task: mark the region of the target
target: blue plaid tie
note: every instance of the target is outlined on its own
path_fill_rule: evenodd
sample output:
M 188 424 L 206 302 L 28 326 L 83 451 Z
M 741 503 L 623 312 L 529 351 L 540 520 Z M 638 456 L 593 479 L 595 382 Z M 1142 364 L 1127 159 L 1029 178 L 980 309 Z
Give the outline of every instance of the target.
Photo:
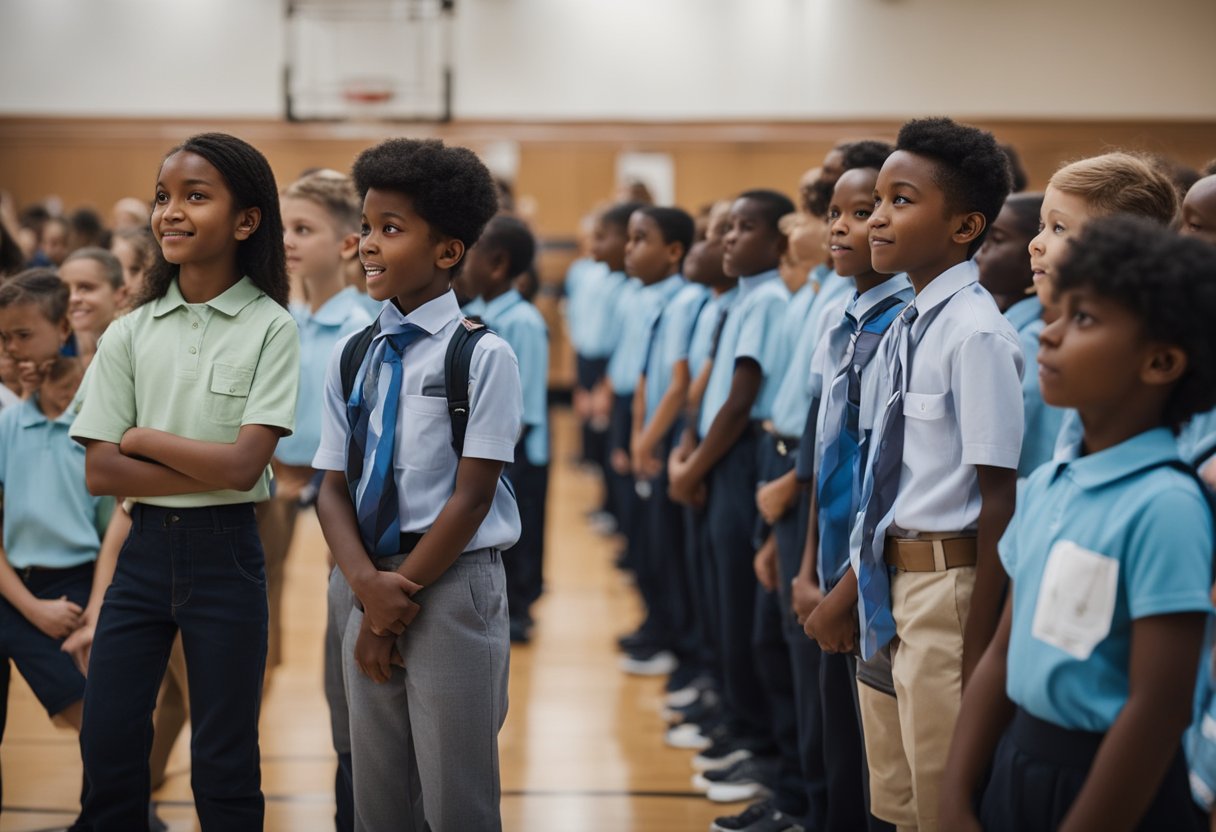
M 428 333 L 413 324 L 407 324 L 400 333 L 381 333 L 370 351 L 361 382 L 354 385 L 347 407 L 351 429 L 347 457 L 347 483 L 355 507 L 362 542 L 372 558 L 395 554 L 400 550 L 400 527 L 398 498 L 393 465 L 396 443 L 396 429 L 403 374 L 402 357 L 408 346 Z M 389 380 L 383 398 L 379 394 L 380 372 L 385 366 L 390 370 Z M 369 460 L 371 469 L 365 474 L 365 465 Z
M 861 496 L 862 511 L 858 577 L 862 659 L 868 660 L 895 637 L 895 624 L 891 610 L 889 575 L 884 556 L 886 530 L 891 524 L 902 471 L 904 432 L 904 397 L 909 379 L 911 327 L 919 312 L 911 303 L 901 313 L 894 332 L 892 371 L 893 391 L 886 405 L 879 440 L 869 452 L 872 462 Z

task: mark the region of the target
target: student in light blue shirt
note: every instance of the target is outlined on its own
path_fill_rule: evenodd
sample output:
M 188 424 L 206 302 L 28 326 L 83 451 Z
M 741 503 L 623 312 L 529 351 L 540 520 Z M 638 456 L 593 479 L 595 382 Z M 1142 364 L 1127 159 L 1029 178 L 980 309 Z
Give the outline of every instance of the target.
M 549 346 L 547 329 L 542 315 L 513 288 L 513 281 L 531 266 L 537 248 L 532 234 L 521 220 L 501 213 L 492 219 L 470 253 L 460 276 L 477 295 L 483 321 L 512 347 L 518 360 L 523 400 L 523 433 L 516 448 L 514 461 L 504 471 L 514 490 L 520 514 L 521 531 L 519 541 L 503 553 L 512 642 L 527 643 L 533 623 L 530 609 L 543 590 L 544 525 L 549 469 L 548 384 Z
M 993 297 L 999 308 L 1016 330 L 1022 347 L 1025 367 L 1022 382 L 1024 409 L 1024 438 L 1018 469 L 1018 478 L 1023 478 L 1052 457 L 1065 411 L 1045 405 L 1040 392 L 1037 359 L 1040 332 L 1044 329 L 1043 305 L 1035 293 L 1028 246 L 1036 234 L 1043 200 L 1043 194 L 1013 194 L 1008 198 L 975 257 L 980 273 L 980 283 Z
M 670 341 L 686 342 L 693 309 L 708 293 L 702 286 L 690 286 L 680 272 L 694 233 L 694 219 L 680 208 L 648 207 L 638 209 L 629 220 L 626 268 L 642 282 L 621 342 L 608 368 L 618 407 L 614 412 L 614 431 L 621 426 L 615 420 L 628 417 L 620 459 L 614 447 L 614 474 L 620 474 L 638 517 L 629 532 L 632 563 L 647 615 L 637 631 L 645 635 L 644 643 L 627 645 L 621 668 L 633 674 L 652 675 L 671 672 L 673 662 L 687 664 L 696 652 L 688 601 L 681 591 L 684 585 L 682 564 L 683 532 L 680 515 L 667 497 L 667 484 L 660 460 L 666 458 L 670 432 L 683 402 L 688 383 L 686 361 L 666 357 L 682 350 L 670 348 Z M 649 401 L 653 398 L 664 403 L 664 425 L 647 416 Z M 678 385 L 671 382 L 674 374 L 680 375 Z M 632 385 L 624 376 L 633 374 Z M 623 396 L 622 386 L 631 391 Z
M 997 634 L 974 673 L 958 721 L 943 786 L 942 824 L 950 829 L 978 819 L 986 830 L 1049 830 L 1066 821 L 1077 828 L 1207 829 L 1191 803 L 1181 738 L 1191 712 L 1191 692 L 1211 607 L 1213 517 L 1202 487 L 1180 459 L 1172 432 L 1216 400 L 1216 367 L 1207 358 L 1216 353 L 1216 287 L 1193 276 L 1216 272 L 1216 250 L 1139 219 L 1113 216 L 1089 222 L 1054 275 L 1062 316 L 1044 329 L 1039 357 L 1045 401 L 1077 408 L 1084 426 L 1083 440 L 1067 456 L 1036 469 L 1022 490 L 1016 514 L 1000 543 L 1001 560 L 1012 581 Z M 975 796 L 985 776 L 988 782 L 976 812 Z
M 702 490 L 708 488 L 708 550 L 714 564 L 720 603 L 707 613 L 717 626 L 719 655 L 725 688 L 724 699 L 736 744 L 758 748 L 773 743 L 767 705 L 754 662 L 751 635 L 757 582 L 753 568 L 755 522 L 754 491 L 757 481 L 757 444 L 761 421 L 769 417 L 778 377 L 773 374 L 787 362 L 776 334 L 790 296 L 776 269 L 789 242 L 779 226 L 780 218 L 793 212 L 793 204 L 781 193 L 757 190 L 744 192 L 731 206 L 731 228 L 725 239 L 724 268 L 740 275 L 738 296 L 723 324 L 699 416 L 700 443 L 685 459 L 672 459 L 670 492 L 675 500 L 689 505 L 700 502 Z
M 501 471 L 515 458 L 523 411 L 519 368 L 509 344 L 491 332 L 477 337 L 468 371 L 469 404 L 458 454 L 446 390 L 448 348 L 463 319 L 449 283 L 497 209 L 494 182 L 474 153 L 433 140 L 391 139 L 361 153 L 351 173 L 364 198 L 360 250 L 372 295 L 385 302 L 378 321 L 380 329 L 345 391 L 340 342 L 327 369 L 321 444 L 312 464 L 326 471 L 316 505 L 322 528 L 339 567 L 331 577 L 330 592 L 346 604 L 343 656 L 353 764 L 356 828 L 500 829 L 498 734 L 506 714 L 509 653 L 509 629 L 502 555 L 520 536 L 519 510 Z
M 92 497 L 85 486 L 84 449 L 68 436 L 75 413 L 69 406 L 82 377 L 79 358 L 55 358 L 39 388 L 29 399 L 0 413 L 0 487 L 5 490 L 3 556 L 0 560 L 0 660 L 6 670 L 13 661 L 49 716 L 80 729 L 85 681 L 69 653 L 61 649 L 65 638 L 80 626 L 88 603 L 101 539 L 114 507 L 113 497 Z

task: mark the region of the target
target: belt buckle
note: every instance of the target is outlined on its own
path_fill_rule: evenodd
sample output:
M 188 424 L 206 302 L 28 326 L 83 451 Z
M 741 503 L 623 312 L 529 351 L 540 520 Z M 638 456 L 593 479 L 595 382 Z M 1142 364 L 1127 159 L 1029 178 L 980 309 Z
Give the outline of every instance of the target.
M 776 449 L 779 455 L 784 457 L 788 456 L 788 447 L 783 439 L 778 439 L 776 443 Z
M 174 513 L 166 514 L 163 521 L 163 526 L 167 528 L 170 527 L 180 521 L 180 516 Z
M 18 570 L 18 574 L 24 584 L 28 582 L 33 573 L 34 567 L 29 565 L 28 565 Z

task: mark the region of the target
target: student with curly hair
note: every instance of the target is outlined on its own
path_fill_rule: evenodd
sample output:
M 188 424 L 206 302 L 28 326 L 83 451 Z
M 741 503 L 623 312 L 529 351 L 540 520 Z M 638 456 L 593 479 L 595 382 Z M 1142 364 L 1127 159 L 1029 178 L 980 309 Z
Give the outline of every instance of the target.
M 321 442 L 312 466 L 326 471 L 316 507 L 325 537 L 339 567 L 331 576 L 330 599 L 348 610 L 342 648 L 350 728 L 356 829 L 500 830 L 498 734 L 506 715 L 509 642 L 506 582 L 501 554 L 521 536 L 517 501 L 501 477 L 504 465 L 513 461 L 524 411 L 517 358 L 504 340 L 490 333 L 475 342 L 469 366 L 469 402 L 463 447 L 457 452 L 445 393 L 446 355 L 457 328 L 467 327 L 450 283 L 497 209 L 496 189 L 489 172 L 471 151 L 432 141 L 393 139 L 362 152 L 351 171 L 362 203 L 360 255 L 370 296 L 383 302 L 373 337 L 346 394 L 342 370 L 347 338 L 337 343 L 326 374 Z

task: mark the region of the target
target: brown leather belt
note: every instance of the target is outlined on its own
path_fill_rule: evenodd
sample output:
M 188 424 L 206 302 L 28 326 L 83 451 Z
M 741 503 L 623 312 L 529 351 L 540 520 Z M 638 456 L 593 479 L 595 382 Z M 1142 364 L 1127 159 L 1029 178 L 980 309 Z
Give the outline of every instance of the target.
M 976 565 L 977 559 L 977 542 L 975 536 L 944 535 L 926 535 L 916 538 L 887 538 L 884 547 L 884 558 L 887 564 L 899 570 L 909 572 L 938 572 L 953 568 Z

